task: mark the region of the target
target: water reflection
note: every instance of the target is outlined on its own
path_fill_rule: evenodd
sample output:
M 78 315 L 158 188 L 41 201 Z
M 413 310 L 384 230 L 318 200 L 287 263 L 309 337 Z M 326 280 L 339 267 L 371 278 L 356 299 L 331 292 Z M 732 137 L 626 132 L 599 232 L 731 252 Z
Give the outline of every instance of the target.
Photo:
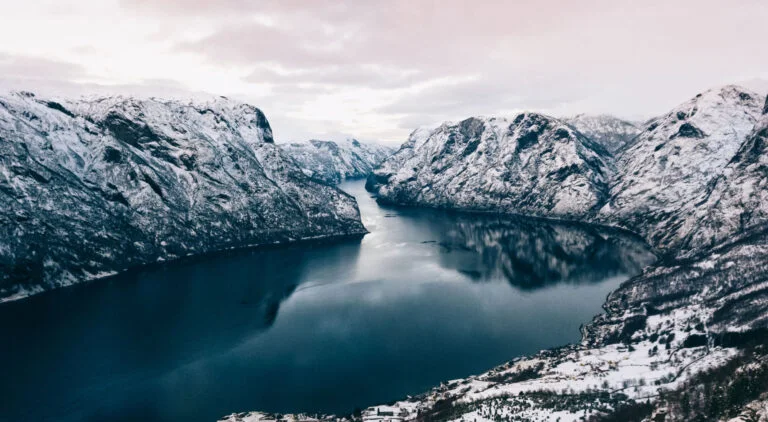
M 247 410 L 344 412 L 420 392 L 441 381 L 476 373 L 511 358 L 578 339 L 578 325 L 598 312 L 606 294 L 653 257 L 637 241 L 589 227 L 424 210 L 379 208 L 359 182 L 343 186 L 358 198 L 364 222 L 371 232 L 361 240 L 297 245 L 204 257 L 128 273 L 103 282 L 50 292 L 21 302 L 0 305 L 0 361 L 5 362 L 0 391 L 4 404 L 0 421 L 80 421 L 84 420 L 209 421 L 230 412 Z
M 526 290 L 540 288 L 560 282 L 579 283 L 594 283 L 619 274 L 634 274 L 653 261 L 654 257 L 645 247 L 642 242 L 618 232 L 585 225 L 558 223 L 520 218 L 444 213 L 443 218 L 423 218 L 423 223 L 431 225 L 436 238 L 435 245 L 439 247 L 441 265 L 458 271 L 475 281 L 486 281 L 504 278 L 513 286 Z
M 641 240 L 620 231 L 588 225 L 478 213 L 469 214 L 438 210 L 380 206 L 355 183 L 343 186 L 357 197 L 366 226 L 372 233 L 364 239 L 360 260 L 368 268 L 361 271 L 375 278 L 375 271 L 394 271 L 400 277 L 407 278 L 434 264 L 456 273 L 453 279 L 488 282 L 504 281 L 521 290 L 533 290 L 561 283 L 598 283 L 608 278 L 620 275 L 635 274 L 654 261 L 655 257 Z M 398 262 L 407 263 L 407 271 L 400 273 L 400 267 L 392 264 Z M 430 271 L 431 278 L 437 276 Z
M 308 267 L 322 266 L 324 262 L 356 262 L 360 244 L 360 239 L 279 248 L 241 251 L 169 263 L 123 274 L 108 280 L 56 291 L 0 306 L 0 335 L 6 343 L 0 350 L 0 361 L 5 362 L 5 374 L 0 379 L 0 396 L 13 405 L 7 415 L 0 411 L 0 420 L 63 420 L 138 420 L 163 420 L 150 415 L 164 411 L 156 404 L 139 404 L 129 401 L 138 389 L 151 387 L 151 379 L 160 377 L 171 368 L 177 368 L 229 350 L 235 345 L 269 328 L 277 318 L 281 303 L 297 290 Z M 95 399 L 114 402 L 116 407 L 124 401 L 132 404 L 121 408 L 118 415 L 111 406 L 99 411 L 105 403 L 88 403 Z M 52 394 L 39 395 L 42 388 Z

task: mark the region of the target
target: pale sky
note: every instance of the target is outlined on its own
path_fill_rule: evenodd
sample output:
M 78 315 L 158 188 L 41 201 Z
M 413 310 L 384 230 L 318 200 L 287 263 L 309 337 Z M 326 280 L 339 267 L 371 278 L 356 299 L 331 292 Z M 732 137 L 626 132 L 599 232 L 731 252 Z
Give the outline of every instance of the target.
M 768 0 L 565 1 L 401 0 L 314 1 L 176 0 L 1 0 L 0 35 L 0 87 L 72 96 L 94 92 L 182 98 L 201 93 L 228 96 L 254 104 L 265 112 L 279 141 L 352 137 L 400 144 L 414 127 L 476 115 L 505 115 L 524 109 L 559 115 L 606 113 L 637 119 L 659 114 L 707 88 L 728 83 L 743 83 L 768 91 Z

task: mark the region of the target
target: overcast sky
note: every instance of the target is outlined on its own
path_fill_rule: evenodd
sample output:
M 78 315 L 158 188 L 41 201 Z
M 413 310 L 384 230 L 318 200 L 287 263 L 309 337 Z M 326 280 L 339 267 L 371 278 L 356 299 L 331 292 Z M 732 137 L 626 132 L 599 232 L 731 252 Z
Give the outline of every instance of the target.
M 401 143 L 414 127 L 476 115 L 506 115 L 525 108 L 563 116 L 578 113 L 608 113 L 638 119 L 661 113 L 701 91 L 717 85 L 748 82 L 756 87 L 768 87 L 768 28 L 768 0 L 565 1 L 399 0 L 380 1 L 112 0 L 27 0 L 4 3 L 0 19 L 0 87 L 74 95 L 93 91 L 176 97 L 199 93 L 230 96 L 253 104 L 265 112 L 279 141 L 354 136 L 362 139 Z

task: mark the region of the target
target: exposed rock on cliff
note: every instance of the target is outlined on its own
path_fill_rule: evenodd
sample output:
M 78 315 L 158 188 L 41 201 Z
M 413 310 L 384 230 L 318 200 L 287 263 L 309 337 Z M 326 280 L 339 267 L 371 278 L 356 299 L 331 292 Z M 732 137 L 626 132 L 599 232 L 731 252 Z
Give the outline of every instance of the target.
M 720 181 L 729 165 L 739 150 L 746 141 L 762 111 L 763 101 L 757 95 L 737 86 L 727 86 L 702 93 L 663 116 L 650 121 L 647 128 L 620 156 L 616 165 L 618 172 L 610 193 L 610 198 L 597 217 L 598 221 L 622 226 L 642 235 L 653 245 L 661 249 L 677 253 L 689 246 L 696 246 L 689 242 L 694 237 L 701 239 L 721 236 L 710 232 L 708 227 L 701 225 L 700 212 L 714 205 L 703 202 L 717 184 L 734 180 Z M 742 207 L 742 203 L 737 200 L 725 207 Z M 741 216 L 742 211 L 729 210 Z
M 433 130 L 424 129 L 413 132 L 408 141 L 370 176 L 367 187 L 377 193 L 381 201 L 388 203 L 468 210 L 479 210 L 568 219 L 583 219 L 600 206 L 607 196 L 609 179 L 614 169 L 605 158 L 611 156 L 604 149 L 559 120 L 536 113 L 522 113 L 510 120 L 499 118 L 470 118 L 458 123 L 446 123 Z

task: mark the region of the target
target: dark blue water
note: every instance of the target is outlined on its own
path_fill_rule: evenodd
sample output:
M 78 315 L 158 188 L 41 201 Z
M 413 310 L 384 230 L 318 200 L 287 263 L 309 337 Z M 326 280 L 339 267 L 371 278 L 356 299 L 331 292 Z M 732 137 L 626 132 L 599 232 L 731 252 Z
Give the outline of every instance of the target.
M 248 410 L 346 412 L 418 393 L 440 382 L 477 373 L 515 357 L 579 339 L 579 325 L 598 313 L 607 293 L 652 259 L 642 243 L 589 227 L 427 210 L 381 208 L 370 198 L 359 181 L 342 186 L 357 197 L 368 233 L 362 240 L 296 245 L 206 257 L 143 269 L 98 282 L 60 290 L 0 306 L 0 421 L 211 421 L 231 412 Z

